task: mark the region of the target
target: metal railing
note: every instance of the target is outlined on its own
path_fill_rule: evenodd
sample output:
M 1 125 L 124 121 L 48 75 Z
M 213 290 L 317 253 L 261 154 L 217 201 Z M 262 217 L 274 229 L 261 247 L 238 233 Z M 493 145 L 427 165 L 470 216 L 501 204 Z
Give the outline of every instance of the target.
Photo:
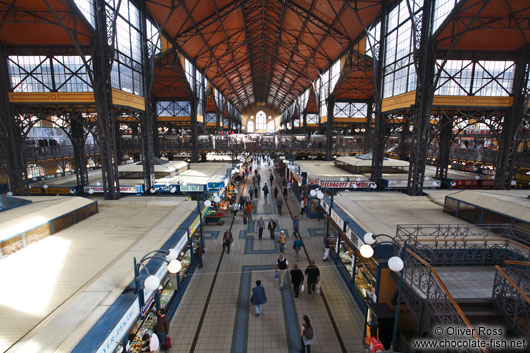
M 510 319 L 510 321 L 520 332 L 527 340 L 530 339 L 530 298 L 528 295 L 530 288 L 529 274 L 530 270 L 530 262 L 506 261 L 506 266 L 504 270 L 497 266 L 494 281 L 492 295 L 492 299 Z
M 397 225 L 396 240 L 401 243 L 406 241 L 408 246 L 423 259 L 434 266 L 485 266 L 502 265 L 505 260 L 530 261 L 530 247 L 526 243 L 530 237 L 527 233 L 514 233 L 511 225 L 499 224 L 501 225 Z
M 407 304 L 416 318 L 416 327 L 420 329 L 425 327 L 430 328 L 435 324 L 441 324 L 451 326 L 467 327 L 473 332 L 473 336 L 477 341 L 480 340 L 475 330 L 473 330 L 470 322 L 459 305 L 455 300 L 433 267 L 408 247 L 407 252 L 406 264 L 403 270 L 403 279 L 404 289 L 403 296 Z M 458 351 L 465 352 L 489 352 L 486 348 L 479 349 L 469 348 Z M 426 308 L 430 313 L 430 322 L 425 322 L 426 318 L 423 314 Z

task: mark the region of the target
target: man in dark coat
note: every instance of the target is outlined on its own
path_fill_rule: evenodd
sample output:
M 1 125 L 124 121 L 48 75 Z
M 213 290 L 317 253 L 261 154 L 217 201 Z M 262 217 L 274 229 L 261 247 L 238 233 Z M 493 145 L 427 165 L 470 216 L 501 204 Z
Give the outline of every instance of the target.
M 300 296 L 299 295 L 300 285 L 303 284 L 304 278 L 304 276 L 301 270 L 299 269 L 297 264 L 294 264 L 293 268 L 290 272 L 291 280 L 292 285 L 293 283 L 293 288 L 295 296 L 296 297 Z
M 264 289 L 261 285 L 261 281 L 257 279 L 256 284 L 256 286 L 252 290 L 251 304 L 255 306 L 256 314 L 256 316 L 259 316 L 261 312 L 261 305 L 267 303 L 267 299 L 266 294 Z

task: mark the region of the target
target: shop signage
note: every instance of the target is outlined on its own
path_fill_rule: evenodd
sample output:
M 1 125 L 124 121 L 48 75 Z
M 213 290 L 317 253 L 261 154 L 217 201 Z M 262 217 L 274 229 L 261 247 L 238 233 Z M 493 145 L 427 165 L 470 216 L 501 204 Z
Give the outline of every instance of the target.
M 323 188 L 332 188 L 347 189 L 354 188 L 355 184 L 357 188 L 362 189 L 370 188 L 373 185 L 377 185 L 373 182 L 351 182 L 345 181 L 347 182 L 335 181 L 321 181 L 319 185 Z
M 174 187 L 176 191 L 177 185 L 155 185 L 152 187 L 156 190 L 159 190 L 163 192 L 170 192 L 171 194 L 171 191 Z
M 344 229 L 344 222 L 338 215 L 335 211 L 335 210 L 332 209 L 330 215 L 333 221 L 339 226 L 341 231 Z
M 407 188 L 407 179 L 386 179 L 388 188 Z
M 140 315 L 139 306 L 139 300 L 137 297 L 136 299 L 129 308 L 110 333 L 99 347 L 96 353 L 113 353 L 123 338 L 129 331 L 136 319 Z
M 140 184 L 136 186 L 120 186 L 120 193 L 122 193 L 137 194 L 142 192 L 143 188 Z M 90 190 L 93 190 L 93 193 L 104 193 L 104 189 L 103 187 L 93 186 L 88 186 L 84 188 L 85 193 L 90 193 Z
M 40 187 L 31 187 L 30 192 L 30 194 L 35 195 L 35 194 L 40 195 L 42 194 L 42 188 Z
M 74 194 L 76 193 L 76 189 L 75 187 L 71 188 L 67 187 L 47 187 L 49 188 L 45 189 L 45 194 L 52 195 L 58 195 L 56 194 L 63 195 L 69 195 Z
M 210 182 L 212 183 L 208 183 L 208 189 L 220 189 L 224 187 L 225 186 L 224 182 Z
M 327 203 L 323 198 L 321 201 L 321 205 L 324 210 L 329 214 L 330 210 L 330 205 L 328 204 Z
M 193 222 L 188 229 L 188 231 L 190 236 L 193 235 L 193 234 L 198 227 L 200 222 L 200 219 L 198 215 L 195 220 Z
M 310 185 L 319 185 L 320 181 L 318 178 L 308 178 L 307 180 L 307 184 Z
M 203 192 L 204 190 L 204 185 L 181 185 L 180 187 L 180 191 L 183 192 Z
M 478 187 L 479 185 L 479 180 L 454 180 L 456 184 L 453 188 L 461 188 L 470 186 L 473 187 Z

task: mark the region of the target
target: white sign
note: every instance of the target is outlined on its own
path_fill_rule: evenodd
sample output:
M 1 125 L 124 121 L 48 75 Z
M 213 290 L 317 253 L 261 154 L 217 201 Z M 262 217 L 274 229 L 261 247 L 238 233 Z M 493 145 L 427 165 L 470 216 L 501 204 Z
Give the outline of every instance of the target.
M 139 300 L 137 297 L 136 299 L 116 325 L 96 352 L 97 353 L 113 353 L 125 335 L 129 333 L 131 327 L 140 313 L 139 308 Z
M 407 188 L 407 179 L 387 179 L 388 186 L 386 187 L 391 188 Z
M 331 212 L 331 217 L 335 223 L 339 226 L 341 231 L 344 229 L 344 222 L 338 215 L 335 211 L 335 210 L 332 209 Z
M 138 186 L 120 186 L 120 193 L 133 193 L 135 194 L 141 192 Z M 91 189 L 95 193 L 104 193 L 104 188 L 102 187 L 98 187 L 88 186 L 84 188 L 85 193 L 89 193 Z
M 343 182 L 337 181 L 321 181 L 319 185 L 323 188 L 334 188 L 347 189 L 354 188 L 365 189 L 369 188 L 373 185 L 376 185 L 376 183 L 369 181 L 371 182 L 355 182 L 347 181 Z
M 185 185 L 187 186 L 182 185 L 181 187 L 180 185 L 180 191 L 183 192 L 200 192 L 204 191 L 204 185 Z
M 185 246 L 188 240 L 188 234 L 187 231 L 179 241 L 175 247 L 174 249 L 179 253 L 181 252 L 181 251 Z
M 323 198 L 321 201 L 321 205 L 324 209 L 326 212 L 327 213 L 329 214 L 330 210 L 330 204 L 329 206 Z

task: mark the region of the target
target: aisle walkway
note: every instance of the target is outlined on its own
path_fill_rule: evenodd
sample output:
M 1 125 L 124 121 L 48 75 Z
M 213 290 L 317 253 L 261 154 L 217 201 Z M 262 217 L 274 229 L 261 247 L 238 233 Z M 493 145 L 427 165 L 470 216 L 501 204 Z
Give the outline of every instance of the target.
M 285 253 L 290 269 L 295 262 L 295 254 L 292 248 L 292 220 L 288 208 L 284 205 L 281 216 L 277 214 L 272 192 L 266 201 L 260 190 L 257 211 L 253 216 L 253 221 L 244 226 L 241 211 L 233 223 L 234 244 L 229 253 L 221 256 L 223 232 L 230 226 L 230 217 L 226 218 L 226 226 L 206 226 L 205 230 L 215 235 L 207 237 L 203 268 L 196 271 L 172 321 L 170 335 L 173 341 L 173 347 L 169 352 L 230 352 L 235 353 L 254 352 L 258 353 L 273 352 L 299 352 L 300 346 L 299 340 L 300 324 L 303 315 L 309 315 L 314 327 L 313 352 L 362 352 L 362 327 L 364 319 L 339 274 L 330 261 L 323 263 L 321 259 L 323 250 L 322 241 L 324 222 L 301 217 L 300 229 L 309 259 L 314 259 L 321 272 L 322 296 L 315 295 L 308 298 L 306 291 L 295 299 L 290 287 L 286 286 L 280 291 L 278 281 L 273 275 L 278 253 L 276 242 L 270 239 L 268 229 L 264 231 L 262 240 L 258 239 L 255 224 L 262 216 L 266 224 L 271 217 L 278 223 L 276 237 L 280 229 L 285 230 L 288 235 Z M 258 279 L 262 281 L 269 301 L 262 308 L 262 314 L 256 318 L 254 307 L 249 304 L 251 290 Z M 287 201 L 294 216 L 300 213 L 299 203 L 291 191 Z M 266 181 L 271 191 L 268 168 L 262 165 L 260 172 L 262 184 Z M 303 272 L 309 263 L 306 254 L 302 249 L 298 264 Z M 239 185 L 239 191 L 246 195 L 248 191 L 249 181 L 245 186 Z M 277 174 L 273 184 L 278 185 Z

